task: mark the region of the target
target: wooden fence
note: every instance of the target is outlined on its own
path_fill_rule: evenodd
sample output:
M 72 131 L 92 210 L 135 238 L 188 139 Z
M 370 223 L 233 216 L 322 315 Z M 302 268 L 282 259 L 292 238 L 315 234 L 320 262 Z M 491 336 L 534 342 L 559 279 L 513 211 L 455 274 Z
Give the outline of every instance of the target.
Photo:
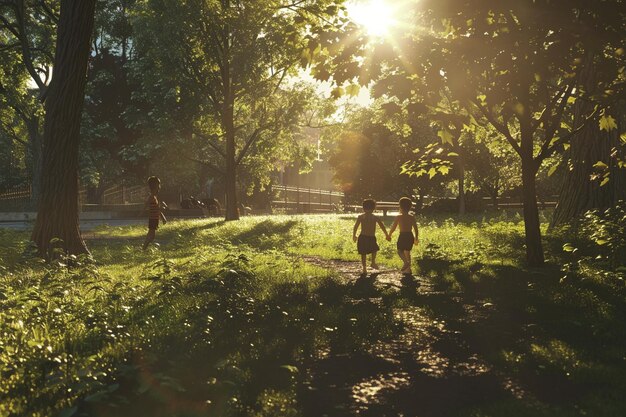
M 343 208 L 344 193 L 335 191 L 278 185 L 272 186 L 273 199 L 272 202 L 272 210 L 276 209 L 291 213 L 301 213 L 330 212 L 341 211 Z
M 105 190 L 102 199 L 102 204 L 122 204 L 143 203 L 147 197 L 147 191 L 145 186 L 139 185 L 127 187 L 125 186 L 115 185 Z
M 28 209 L 31 204 L 31 186 L 29 185 L 18 187 L 13 187 L 0 191 L 0 211 L 20 211 Z
M 101 205 L 135 204 L 144 202 L 147 197 L 147 192 L 146 187 L 142 185 L 130 186 L 115 185 L 108 188 L 103 192 Z M 31 199 L 32 190 L 30 185 L 15 187 L 0 191 L 0 211 L 24 211 L 33 209 Z M 85 186 L 79 187 L 79 200 L 81 205 L 87 203 L 87 191 Z

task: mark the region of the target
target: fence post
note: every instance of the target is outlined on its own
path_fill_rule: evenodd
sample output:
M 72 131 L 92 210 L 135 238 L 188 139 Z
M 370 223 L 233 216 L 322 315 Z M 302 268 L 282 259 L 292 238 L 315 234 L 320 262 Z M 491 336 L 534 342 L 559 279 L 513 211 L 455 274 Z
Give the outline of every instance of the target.
M 288 205 L 287 189 L 286 185 L 283 185 L 284 199 L 284 207 L 285 213 L 287 213 Z
M 297 186 L 296 189 L 297 196 L 296 197 L 296 213 L 300 213 L 300 193 L 299 186 Z
M 320 211 L 323 210 L 323 204 L 322 195 L 322 191 L 320 188 L 319 193 L 319 207 Z

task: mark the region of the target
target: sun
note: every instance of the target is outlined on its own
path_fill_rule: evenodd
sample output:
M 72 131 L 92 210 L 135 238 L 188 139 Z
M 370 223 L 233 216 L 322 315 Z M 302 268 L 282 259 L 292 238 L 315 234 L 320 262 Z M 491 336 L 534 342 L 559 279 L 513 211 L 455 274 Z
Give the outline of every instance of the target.
M 396 20 L 394 17 L 394 10 L 388 1 L 382 0 L 370 0 L 351 3 L 347 5 L 348 14 L 355 23 L 363 27 L 369 36 L 373 38 L 381 38 L 387 36 L 392 28 L 396 25 Z

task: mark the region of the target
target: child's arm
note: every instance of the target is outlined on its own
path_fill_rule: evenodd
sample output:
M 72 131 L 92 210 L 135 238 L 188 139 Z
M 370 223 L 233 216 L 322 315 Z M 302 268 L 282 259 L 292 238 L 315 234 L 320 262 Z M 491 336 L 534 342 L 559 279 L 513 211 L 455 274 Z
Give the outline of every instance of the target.
M 357 220 L 354 226 L 353 231 L 353 241 L 356 242 L 357 240 L 357 236 L 356 234 L 359 226 L 361 222 L 361 216 L 357 217 Z
M 393 224 L 392 225 L 388 234 L 389 239 L 387 240 L 390 240 L 392 235 L 396 229 L 398 225 L 399 221 L 399 217 L 396 217 Z
M 417 224 L 415 218 L 413 218 L 413 224 L 412 226 L 414 230 L 415 234 L 414 243 L 417 244 L 419 243 L 419 232 Z
M 385 238 L 388 240 L 390 240 L 390 236 L 388 233 L 384 224 L 381 220 L 377 218 L 377 222 L 380 228 L 381 228 L 385 235 Z

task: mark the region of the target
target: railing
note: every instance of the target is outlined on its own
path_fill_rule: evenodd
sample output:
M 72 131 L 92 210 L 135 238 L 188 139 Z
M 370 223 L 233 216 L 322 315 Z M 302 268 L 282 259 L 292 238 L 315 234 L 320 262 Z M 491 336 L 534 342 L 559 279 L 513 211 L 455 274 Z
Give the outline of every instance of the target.
M 344 193 L 335 191 L 278 185 L 273 185 L 272 190 L 274 197 L 272 203 L 272 208 L 282 210 L 286 212 L 297 213 L 331 212 L 338 211 L 343 207 Z
M 146 196 L 146 191 L 144 186 L 138 185 L 129 187 L 116 185 L 105 190 L 102 199 L 102 204 L 121 204 L 138 203 L 143 202 Z
M 31 186 L 29 185 L 18 187 L 12 187 L 2 191 L 0 191 L 0 210 L 5 211 L 21 211 L 30 208 L 31 204 Z

